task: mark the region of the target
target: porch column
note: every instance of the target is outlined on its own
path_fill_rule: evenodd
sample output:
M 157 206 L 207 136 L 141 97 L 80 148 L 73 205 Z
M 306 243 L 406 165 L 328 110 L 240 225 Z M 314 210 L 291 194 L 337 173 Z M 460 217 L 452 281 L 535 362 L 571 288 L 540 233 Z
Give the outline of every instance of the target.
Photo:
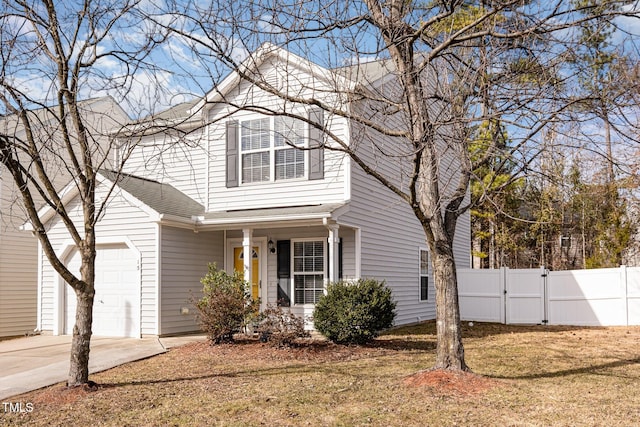
M 252 268 L 252 229 L 243 229 L 243 268 L 244 280 L 249 283 L 249 287 L 248 291 L 251 292 Z
M 327 227 L 329 231 L 328 244 L 329 268 L 329 272 L 328 277 L 330 282 L 337 282 L 339 279 L 339 241 L 340 243 L 339 234 L 339 225 L 335 224 L 328 224 Z

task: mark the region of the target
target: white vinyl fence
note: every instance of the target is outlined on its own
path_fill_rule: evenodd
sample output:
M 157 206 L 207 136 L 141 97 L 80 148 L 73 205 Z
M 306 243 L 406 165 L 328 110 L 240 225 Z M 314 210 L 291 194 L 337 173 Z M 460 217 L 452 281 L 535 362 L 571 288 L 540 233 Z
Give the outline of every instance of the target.
M 543 268 L 537 269 L 511 269 L 505 268 L 489 270 L 463 269 L 458 271 L 459 300 L 462 320 L 495 322 L 511 324 L 550 324 L 554 325 L 601 326 L 640 325 L 640 268 L 628 268 L 623 266 L 619 268 L 564 271 L 554 271 L 550 272 Z

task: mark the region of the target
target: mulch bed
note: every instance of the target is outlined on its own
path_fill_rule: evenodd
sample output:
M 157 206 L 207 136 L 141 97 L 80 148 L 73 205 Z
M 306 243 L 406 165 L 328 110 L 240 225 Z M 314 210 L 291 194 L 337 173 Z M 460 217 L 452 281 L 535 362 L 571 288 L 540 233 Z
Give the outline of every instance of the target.
M 452 371 L 441 369 L 431 369 L 418 372 L 404 379 L 403 382 L 407 387 L 426 388 L 431 392 L 443 395 L 460 396 L 473 396 L 481 394 L 494 388 L 502 386 L 502 383 L 494 379 L 474 374 L 470 372 Z

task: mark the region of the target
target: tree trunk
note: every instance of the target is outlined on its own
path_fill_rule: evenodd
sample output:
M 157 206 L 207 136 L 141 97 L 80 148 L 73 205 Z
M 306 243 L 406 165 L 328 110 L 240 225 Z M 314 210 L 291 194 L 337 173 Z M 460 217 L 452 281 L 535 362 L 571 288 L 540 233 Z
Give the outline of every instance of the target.
M 70 388 L 88 383 L 89 374 L 88 363 L 89 365 L 90 342 L 92 331 L 91 327 L 92 323 L 92 313 L 94 297 L 95 293 L 92 286 L 90 292 L 80 291 L 76 291 L 77 301 L 76 315 L 75 324 L 73 330 L 69 375 L 67 384 Z
M 605 134 L 605 141 L 607 153 L 607 175 L 608 183 L 611 184 L 615 181 L 614 163 L 613 156 L 612 148 L 611 131 L 611 125 L 607 115 L 603 117 Z
M 453 253 L 449 244 L 436 245 L 433 258 L 433 262 L 436 296 L 436 324 L 438 340 L 435 368 L 440 369 L 469 371 L 469 369 L 465 363 L 461 332 L 460 316 L 457 283 L 457 278 Z
M 82 281 L 73 286 L 76 293 L 77 301 L 75 324 L 73 330 L 72 344 L 70 362 L 70 367 L 67 385 L 73 387 L 88 383 L 89 379 L 89 364 L 90 342 L 92 334 L 93 308 L 95 293 L 95 242 L 93 233 L 87 231 L 87 236 L 94 244 L 89 244 L 86 240 L 80 249 L 82 256 L 82 263 L 80 270 Z

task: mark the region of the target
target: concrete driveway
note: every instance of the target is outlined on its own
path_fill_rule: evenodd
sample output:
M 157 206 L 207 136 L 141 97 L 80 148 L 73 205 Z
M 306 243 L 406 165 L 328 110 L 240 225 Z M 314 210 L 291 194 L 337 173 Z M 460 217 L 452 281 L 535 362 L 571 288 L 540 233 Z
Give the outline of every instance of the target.
M 69 369 L 69 363 L 71 343 L 71 336 L 51 336 L 42 335 L 37 336 L 0 341 L 0 400 L 43 387 L 66 381 Z M 168 348 L 205 339 L 203 335 L 187 335 L 189 336 L 164 338 L 150 337 L 140 339 L 128 338 L 116 338 L 92 337 L 90 356 L 90 373 L 102 371 L 125 363 L 150 357 L 165 352 Z

